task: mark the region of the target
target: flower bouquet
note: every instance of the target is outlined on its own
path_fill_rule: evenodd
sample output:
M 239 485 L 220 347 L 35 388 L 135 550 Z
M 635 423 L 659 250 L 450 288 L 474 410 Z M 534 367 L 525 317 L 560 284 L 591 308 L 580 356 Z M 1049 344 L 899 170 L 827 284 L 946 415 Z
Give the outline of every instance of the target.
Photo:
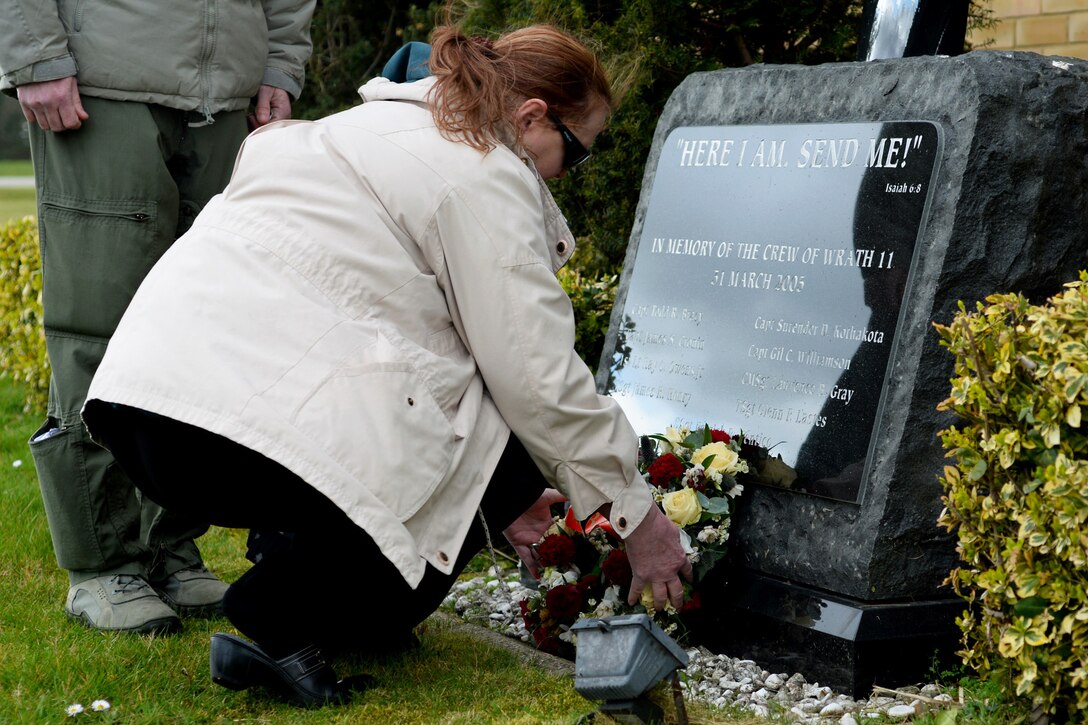
M 735 477 L 749 470 L 741 454 L 743 439 L 706 426 L 696 431 L 670 427 L 662 434 L 644 437 L 641 442 L 639 467 L 658 506 L 680 529 L 681 543 L 694 569 L 693 585 L 685 587 L 685 604 L 677 611 L 669 604 L 664 611 L 654 611 L 650 592 L 644 592 L 640 603 L 632 607 L 626 604 L 633 574 L 622 541 L 605 518 L 596 513 L 583 523 L 575 518 L 571 509 L 556 521 L 536 548 L 542 570 L 538 591 L 520 603 L 523 620 L 539 649 L 571 658 L 575 640 L 569 628 L 581 617 L 605 617 L 617 614 L 648 612 L 668 634 L 683 640 L 687 633 L 689 617 L 701 606 L 698 586 L 726 554 L 734 499 L 744 490 Z

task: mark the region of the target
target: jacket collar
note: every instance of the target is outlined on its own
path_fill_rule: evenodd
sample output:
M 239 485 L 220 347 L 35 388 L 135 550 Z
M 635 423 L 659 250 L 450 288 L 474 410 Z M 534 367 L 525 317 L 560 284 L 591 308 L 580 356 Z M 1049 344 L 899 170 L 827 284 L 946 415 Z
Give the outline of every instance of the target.
M 505 146 L 522 160 L 537 181 L 544 215 L 545 229 L 545 236 L 548 241 L 550 261 L 553 271 L 557 272 L 569 259 L 575 248 L 574 237 L 547 184 L 539 174 L 532 160 L 523 151 L 508 146 Z M 358 91 L 364 102 L 379 101 L 402 101 L 427 105 L 429 101 L 429 94 L 435 83 L 435 77 L 428 77 L 411 83 L 396 83 L 386 78 L 376 77 L 360 87 Z

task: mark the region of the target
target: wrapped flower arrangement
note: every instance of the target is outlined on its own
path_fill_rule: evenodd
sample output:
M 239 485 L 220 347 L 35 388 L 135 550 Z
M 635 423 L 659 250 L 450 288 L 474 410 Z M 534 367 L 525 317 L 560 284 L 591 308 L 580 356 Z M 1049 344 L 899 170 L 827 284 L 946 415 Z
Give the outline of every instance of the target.
M 569 628 L 581 617 L 600 617 L 647 611 L 667 633 L 682 640 L 686 637 L 688 616 L 700 607 L 699 585 L 726 554 L 734 500 L 744 489 L 735 476 L 748 472 L 748 463 L 741 456 L 743 439 L 706 426 L 697 430 L 668 427 L 663 433 L 642 438 L 639 467 L 657 505 L 680 529 L 681 544 L 693 566 L 694 582 L 685 588 L 685 604 L 677 611 L 669 604 L 664 611 L 653 611 L 652 597 L 644 591 L 641 603 L 632 607 L 626 604 L 633 574 L 622 541 L 605 518 L 598 513 L 581 523 L 569 509 L 565 517 L 556 517 L 555 523 L 538 545 L 537 552 L 542 572 L 538 591 L 521 602 L 521 615 L 538 649 L 572 658 L 575 639 Z

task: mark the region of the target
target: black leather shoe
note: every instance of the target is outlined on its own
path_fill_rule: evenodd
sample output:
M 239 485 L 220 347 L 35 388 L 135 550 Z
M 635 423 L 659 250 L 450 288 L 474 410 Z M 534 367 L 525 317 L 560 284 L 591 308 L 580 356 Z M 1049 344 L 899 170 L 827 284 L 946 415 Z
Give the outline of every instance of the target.
M 364 690 L 369 682 L 369 677 L 357 676 L 340 681 L 317 647 L 311 646 L 276 661 L 255 644 L 225 633 L 214 633 L 211 640 L 210 665 L 212 681 L 231 690 L 241 690 L 255 686 L 264 686 L 282 695 L 293 704 L 304 707 L 318 707 L 328 704 L 341 704 L 353 693 Z

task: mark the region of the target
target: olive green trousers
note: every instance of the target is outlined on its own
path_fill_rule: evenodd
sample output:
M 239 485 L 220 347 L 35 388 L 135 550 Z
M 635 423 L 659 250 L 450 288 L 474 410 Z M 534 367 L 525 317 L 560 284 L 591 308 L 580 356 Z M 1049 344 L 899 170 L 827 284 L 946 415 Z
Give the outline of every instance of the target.
M 80 417 L 87 390 L 118 322 L 147 272 L 188 227 L 204 204 L 227 184 L 238 149 L 247 131 L 244 111 L 222 113 L 206 126 L 200 116 L 160 106 L 85 97 L 81 100 L 90 117 L 79 130 L 53 134 L 29 125 L 36 183 L 43 278 L 43 307 L 46 342 L 52 373 L 47 419 L 30 441 L 58 565 L 67 570 L 72 584 L 101 574 L 140 574 L 154 581 L 202 561 L 193 540 L 207 530 L 206 524 L 174 516 L 142 498 L 109 452 L 90 441 Z

